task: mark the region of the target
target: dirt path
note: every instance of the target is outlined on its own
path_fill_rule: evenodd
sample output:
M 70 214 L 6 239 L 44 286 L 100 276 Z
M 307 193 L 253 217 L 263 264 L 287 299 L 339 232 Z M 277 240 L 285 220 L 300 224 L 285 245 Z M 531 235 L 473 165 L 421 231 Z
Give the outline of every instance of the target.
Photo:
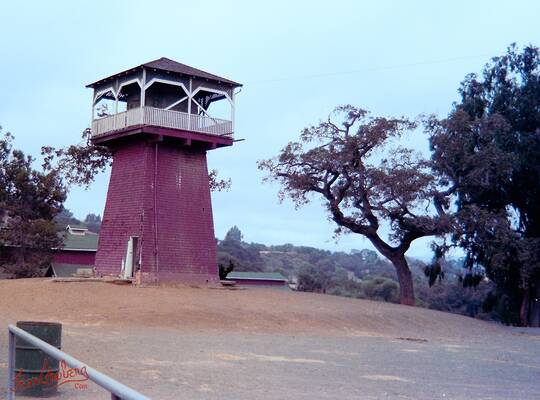
M 21 280 L 17 281 L 0 281 L 0 329 L 6 332 L 6 324 L 25 319 L 58 320 L 64 324 L 63 347 L 69 353 L 155 399 L 343 399 L 347 398 L 374 399 L 536 399 L 540 392 L 540 336 L 455 315 L 389 304 L 302 293 L 259 289 L 233 291 L 184 287 L 152 288 L 136 288 L 100 283 L 54 283 L 43 280 Z M 100 399 L 108 396 L 91 383 L 84 391 L 64 384 L 59 398 Z M 0 387 L 5 383 L 6 333 L 0 337 Z

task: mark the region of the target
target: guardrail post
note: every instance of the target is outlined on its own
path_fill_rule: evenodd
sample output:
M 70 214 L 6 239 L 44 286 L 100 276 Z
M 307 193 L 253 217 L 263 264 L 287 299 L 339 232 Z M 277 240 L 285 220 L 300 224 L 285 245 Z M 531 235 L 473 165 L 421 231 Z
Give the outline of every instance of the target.
M 15 335 L 9 330 L 9 346 L 8 365 L 8 369 L 7 400 L 14 400 L 15 388 Z

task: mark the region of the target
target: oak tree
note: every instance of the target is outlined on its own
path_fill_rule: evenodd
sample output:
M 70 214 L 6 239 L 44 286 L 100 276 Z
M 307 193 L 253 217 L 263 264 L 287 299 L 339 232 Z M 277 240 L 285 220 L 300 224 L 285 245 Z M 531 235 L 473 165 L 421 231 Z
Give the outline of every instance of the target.
M 304 129 L 299 140 L 286 145 L 277 157 L 259 162 L 259 168 L 269 173 L 266 179 L 280 182 L 280 198 L 290 197 L 298 207 L 311 201 L 314 195 L 322 199 L 329 217 L 337 224 L 337 233 L 354 233 L 366 237 L 380 253 L 392 263 L 396 271 L 400 287 L 400 303 L 413 306 L 415 302 L 412 274 L 405 255 L 414 240 L 428 236 L 439 236 L 451 231 L 451 217 L 447 215 L 448 206 L 447 197 L 453 188 L 441 188 L 438 175 L 432 170 L 430 162 L 422 158 L 418 153 L 399 144 L 398 138 L 417 129 L 417 123 L 404 118 L 371 117 L 367 111 L 348 105 L 336 107 L 333 114 L 327 120 Z

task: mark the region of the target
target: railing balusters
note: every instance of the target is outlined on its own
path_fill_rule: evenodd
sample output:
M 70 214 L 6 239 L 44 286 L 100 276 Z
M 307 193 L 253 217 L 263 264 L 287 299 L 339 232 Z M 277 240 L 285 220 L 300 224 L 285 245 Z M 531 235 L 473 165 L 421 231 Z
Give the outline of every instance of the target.
M 150 107 L 138 107 L 113 115 L 108 116 L 92 121 L 92 136 L 99 136 L 112 131 L 123 129 L 127 127 L 141 124 L 152 125 L 175 129 L 180 129 L 221 136 L 227 135 L 232 136 L 232 121 L 224 120 L 193 114 L 189 114 L 181 112 Z

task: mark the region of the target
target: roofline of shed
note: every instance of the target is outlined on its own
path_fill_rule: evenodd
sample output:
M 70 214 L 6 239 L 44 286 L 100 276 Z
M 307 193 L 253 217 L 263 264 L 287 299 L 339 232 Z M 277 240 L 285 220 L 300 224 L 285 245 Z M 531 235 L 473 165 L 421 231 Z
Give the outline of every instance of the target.
M 97 252 L 97 249 L 87 249 L 71 248 L 67 248 L 63 247 L 61 248 L 53 248 L 50 250 L 59 251 L 84 251 L 93 252 Z
M 287 280 L 287 278 L 282 278 L 284 279 L 278 278 L 267 278 L 247 277 L 235 277 L 237 278 L 227 276 L 226 279 L 227 280 L 251 280 L 270 281 L 275 281 L 286 282 Z

